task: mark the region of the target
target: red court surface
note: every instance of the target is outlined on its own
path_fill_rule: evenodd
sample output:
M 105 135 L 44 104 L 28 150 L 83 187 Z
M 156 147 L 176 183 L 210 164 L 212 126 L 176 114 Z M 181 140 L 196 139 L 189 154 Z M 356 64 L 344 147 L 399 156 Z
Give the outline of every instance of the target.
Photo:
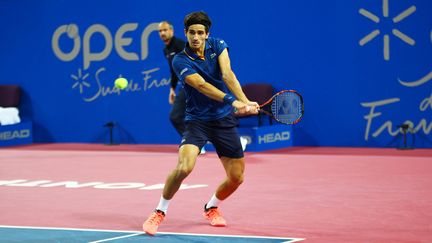
M 215 153 L 208 153 L 199 157 L 195 170 L 184 182 L 184 189 L 180 190 L 172 201 L 166 219 L 160 227 L 160 232 L 170 232 L 227 235 L 239 235 L 305 238 L 305 242 L 432 242 L 432 149 L 421 149 L 402 151 L 391 149 L 349 148 L 324 148 L 297 147 L 261 153 L 246 152 L 246 167 L 245 182 L 234 195 L 221 204 L 221 209 L 228 222 L 228 228 L 209 227 L 202 217 L 202 209 L 224 176 L 224 171 Z M 167 174 L 175 166 L 177 159 L 177 145 L 126 145 L 114 146 L 79 144 L 46 144 L 0 149 L 0 225 L 77 228 L 137 231 L 141 229 L 141 224 L 157 204 Z

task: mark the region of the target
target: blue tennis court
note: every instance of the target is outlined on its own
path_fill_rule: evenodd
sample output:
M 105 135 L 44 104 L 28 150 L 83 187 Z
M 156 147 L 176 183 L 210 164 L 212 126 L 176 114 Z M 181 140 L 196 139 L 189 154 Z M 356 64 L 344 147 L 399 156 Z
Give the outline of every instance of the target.
M 285 243 L 297 242 L 303 239 L 289 238 L 266 237 L 252 236 L 227 236 L 219 235 L 197 234 L 183 234 L 177 233 L 161 232 L 155 237 L 149 236 L 142 232 L 134 231 L 120 231 L 98 230 L 63 228 L 25 227 L 11 226 L 0 226 L 0 233 L 3 239 L 0 239 L 0 241 L 5 242 L 52 242 L 75 243 L 87 242 L 91 243 L 106 242 L 164 242 L 170 243 L 185 242 L 224 242 L 241 243 L 246 242 L 257 243 L 261 242 L 278 243 L 284 242 Z

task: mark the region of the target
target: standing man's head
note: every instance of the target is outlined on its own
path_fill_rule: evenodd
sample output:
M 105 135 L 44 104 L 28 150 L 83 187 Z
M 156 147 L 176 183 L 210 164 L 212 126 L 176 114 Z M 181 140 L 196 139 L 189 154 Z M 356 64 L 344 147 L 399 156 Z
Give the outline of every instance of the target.
M 193 49 L 198 49 L 204 46 L 205 42 L 209 35 L 209 31 L 211 26 L 211 20 L 205 12 L 199 11 L 201 12 L 194 12 L 187 15 L 184 20 L 185 32 L 189 45 Z
M 174 31 L 173 26 L 169 21 L 163 21 L 159 23 L 158 27 L 159 31 L 159 35 L 162 41 L 167 45 L 169 44 L 171 40 L 174 35 Z

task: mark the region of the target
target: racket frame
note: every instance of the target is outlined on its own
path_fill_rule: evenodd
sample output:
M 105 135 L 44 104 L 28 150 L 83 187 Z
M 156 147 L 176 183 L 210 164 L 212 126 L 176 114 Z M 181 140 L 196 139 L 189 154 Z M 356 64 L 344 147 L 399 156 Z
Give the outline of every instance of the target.
M 260 109 L 260 112 L 262 112 L 270 116 L 277 121 L 281 123 L 286 124 L 293 125 L 299 123 L 302 118 L 304 114 L 304 104 L 302 95 L 295 90 L 282 90 L 273 95 L 271 98 L 264 103 L 260 105 L 260 108 L 263 108 L 263 109 Z M 270 106 L 271 107 L 271 104 L 277 96 L 287 92 L 289 92 L 293 93 L 298 96 L 300 101 L 301 107 L 300 115 L 294 122 L 290 123 L 281 122 L 281 121 L 277 119 L 271 111 L 271 108 L 270 110 L 270 111 L 265 110 L 264 107 L 266 106 Z

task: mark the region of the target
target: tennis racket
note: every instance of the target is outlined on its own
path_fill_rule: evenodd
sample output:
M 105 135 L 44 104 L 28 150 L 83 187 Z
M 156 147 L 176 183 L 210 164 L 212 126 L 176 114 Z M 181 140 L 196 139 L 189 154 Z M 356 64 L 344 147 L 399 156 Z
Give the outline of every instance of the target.
M 304 104 L 302 96 L 298 92 L 294 90 L 284 90 L 279 92 L 274 95 L 267 101 L 260 106 L 260 111 L 272 117 L 280 123 L 292 125 L 298 123 L 302 118 L 304 114 Z

